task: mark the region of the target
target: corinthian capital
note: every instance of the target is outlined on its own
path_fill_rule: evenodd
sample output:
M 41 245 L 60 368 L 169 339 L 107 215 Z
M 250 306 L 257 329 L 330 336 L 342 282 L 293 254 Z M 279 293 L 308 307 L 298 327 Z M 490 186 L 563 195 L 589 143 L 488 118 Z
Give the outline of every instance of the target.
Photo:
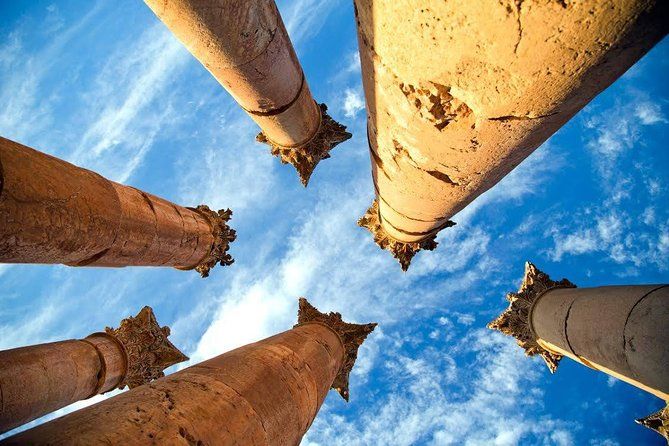
M 189 359 L 167 339 L 171 331 L 168 326 L 160 327 L 151 307 L 146 306 L 134 317 L 129 317 L 121 321 L 120 325 L 116 330 L 108 327 L 104 330 L 107 334 L 113 337 L 122 345 L 127 357 L 127 370 L 125 376 L 118 387 L 122 388 L 127 385 L 130 389 L 164 376 L 163 370 L 175 364 Z
M 360 324 L 356 324 L 344 322 L 340 313 L 336 312 L 332 312 L 325 314 L 320 312 L 303 297 L 299 299 L 298 318 L 296 326 L 308 323 L 320 323 L 329 327 L 338 334 L 344 346 L 345 351 L 343 363 L 340 369 L 332 384 L 331 388 L 335 389 L 347 402 L 349 399 L 349 376 L 357 358 L 357 353 L 360 346 L 377 325 L 376 323 Z
M 519 346 L 523 348 L 528 356 L 540 355 L 543 359 L 551 372 L 555 372 L 562 355 L 551 352 L 540 346 L 536 337 L 531 328 L 529 318 L 531 307 L 538 298 L 549 290 L 557 288 L 572 288 L 577 287 L 568 280 L 554 281 L 547 275 L 530 262 L 526 262 L 525 269 L 525 276 L 518 292 L 509 292 L 506 297 L 509 302 L 508 308 L 499 316 L 487 325 L 490 329 L 497 330 L 516 339 Z

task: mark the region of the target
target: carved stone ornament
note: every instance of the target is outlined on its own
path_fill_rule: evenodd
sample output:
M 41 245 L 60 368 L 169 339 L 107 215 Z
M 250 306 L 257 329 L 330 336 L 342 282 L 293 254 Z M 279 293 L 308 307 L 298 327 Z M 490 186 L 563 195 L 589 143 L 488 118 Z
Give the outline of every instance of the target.
M 230 243 L 236 239 L 236 232 L 227 225 L 232 215 L 231 209 L 222 209 L 217 212 L 213 211 L 206 205 L 201 205 L 194 208 L 189 208 L 205 217 L 209 222 L 212 228 L 214 240 L 210 251 L 206 257 L 200 261 L 200 263 L 193 268 L 204 278 L 208 277 L 210 271 L 218 262 L 222 266 L 228 266 L 234 263 L 234 260 L 228 252 Z
M 321 117 L 320 126 L 313 138 L 307 143 L 299 147 L 287 147 L 281 146 L 269 140 L 263 132 L 258 133 L 256 141 L 268 144 L 271 150 L 271 154 L 280 158 L 282 164 L 292 164 L 298 172 L 302 184 L 306 187 L 313 171 L 318 163 L 322 160 L 330 157 L 329 151 L 339 144 L 351 138 L 352 134 L 346 131 L 346 127 L 333 120 L 327 113 L 327 106 L 324 104 L 320 104 Z
M 420 241 L 414 242 L 402 242 L 395 239 L 388 235 L 381 225 L 379 213 L 378 198 L 376 198 L 370 207 L 362 217 L 358 220 L 357 224 L 361 227 L 368 229 L 372 234 L 375 242 L 379 247 L 392 253 L 393 257 L 398 260 L 403 271 L 407 271 L 411 261 L 418 251 L 423 250 L 434 250 L 438 244 L 435 240 L 437 232 Z M 449 220 L 438 229 L 441 229 L 454 226 L 456 223 Z
M 343 343 L 345 351 L 345 356 L 340 369 L 331 386 L 335 390 L 347 401 L 349 400 L 349 375 L 357 358 L 357 353 L 360 346 L 377 325 L 376 323 L 360 324 L 347 323 L 343 321 L 340 313 L 336 312 L 331 312 L 327 314 L 321 313 L 304 298 L 299 298 L 298 319 L 295 327 L 311 322 L 315 322 L 323 324 L 333 329 L 340 337 Z
M 636 422 L 647 428 L 654 430 L 666 439 L 669 445 L 669 403 L 664 408 L 646 417 L 636 420 Z
M 104 331 L 115 338 L 122 345 L 127 356 L 127 373 L 118 387 L 122 388 L 127 385 L 130 389 L 164 376 L 163 370 L 173 365 L 189 359 L 168 340 L 170 332 L 169 326 L 160 327 L 156 320 L 155 316 L 151 307 L 146 306 L 134 317 L 129 317 L 121 321 L 119 328 L 115 329 L 108 327 Z
M 525 275 L 519 291 L 515 293 L 508 293 L 506 298 L 509 302 L 509 307 L 498 317 L 487 325 L 490 329 L 498 330 L 507 335 L 515 337 L 519 346 L 523 348 L 528 356 L 540 355 L 543 359 L 551 372 L 555 372 L 562 355 L 551 352 L 540 346 L 530 326 L 529 317 L 531 308 L 536 299 L 551 289 L 560 288 L 573 288 L 577 287 L 566 278 L 558 282 L 551 280 L 549 276 L 541 271 L 532 263 L 527 262 L 525 266 Z

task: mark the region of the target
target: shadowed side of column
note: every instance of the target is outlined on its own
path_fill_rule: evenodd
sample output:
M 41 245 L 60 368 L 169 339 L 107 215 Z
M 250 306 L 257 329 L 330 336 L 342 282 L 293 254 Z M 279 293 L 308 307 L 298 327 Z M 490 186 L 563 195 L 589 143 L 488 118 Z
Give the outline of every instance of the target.
M 0 138 L 0 161 L 2 176 L 2 188 L 0 192 L 0 263 L 60 263 L 72 266 L 164 266 L 196 270 L 206 277 L 215 264 L 229 265 L 234 261 L 228 253 L 229 245 L 235 238 L 235 232 L 226 225 L 231 215 L 231 210 L 212 211 L 206 206 L 191 208 L 182 207 L 148 193 L 110 181 L 97 174 L 4 138 Z

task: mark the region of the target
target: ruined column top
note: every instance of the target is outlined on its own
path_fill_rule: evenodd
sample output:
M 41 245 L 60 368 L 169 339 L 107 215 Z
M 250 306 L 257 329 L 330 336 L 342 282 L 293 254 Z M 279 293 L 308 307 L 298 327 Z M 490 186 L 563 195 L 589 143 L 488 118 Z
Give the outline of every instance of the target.
M 357 222 L 358 226 L 368 229 L 372 233 L 375 243 L 381 248 L 390 252 L 399 262 L 403 271 L 407 271 L 410 265 L 412 258 L 421 250 L 434 250 L 438 244 L 435 240 L 438 231 L 445 228 L 455 226 L 455 222 L 448 220 L 423 239 L 415 242 L 404 242 L 397 240 L 388 234 L 384 229 L 381 223 L 378 198 L 375 198 L 371 205 L 363 216 Z
M 349 399 L 349 375 L 357 358 L 357 353 L 359 348 L 367 337 L 376 327 L 378 323 L 358 324 L 348 323 L 343 321 L 340 313 L 336 312 L 331 312 L 326 314 L 322 313 L 309 303 L 305 297 L 299 298 L 298 319 L 296 327 L 306 324 L 313 323 L 324 325 L 332 330 L 339 336 L 345 351 L 342 365 L 332 384 L 331 388 L 336 390 L 347 402 Z
M 643 418 L 635 420 L 637 423 L 658 433 L 666 439 L 669 445 L 669 402 L 665 407 L 654 413 Z
M 540 355 L 543 359 L 551 372 L 555 372 L 562 355 L 551 352 L 539 345 L 537 337 L 533 332 L 529 320 L 532 306 L 537 299 L 548 291 L 557 288 L 575 288 L 576 286 L 568 280 L 554 281 L 547 275 L 530 262 L 526 262 L 524 278 L 518 292 L 511 292 L 506 295 L 509 305 L 503 313 L 487 325 L 488 328 L 496 330 L 516 338 L 518 345 L 523 348 L 528 356 Z
M 306 143 L 296 147 L 291 147 L 283 146 L 270 140 L 264 132 L 260 132 L 255 139 L 259 142 L 264 143 L 270 146 L 271 154 L 279 158 L 282 164 L 290 164 L 294 166 L 300 178 L 301 183 L 306 187 L 315 167 L 321 160 L 330 158 L 329 152 L 337 145 L 351 138 L 352 134 L 346 131 L 346 126 L 340 124 L 330 117 L 327 111 L 327 106 L 323 103 L 318 105 L 320 112 L 320 123 L 313 137 Z
M 163 370 L 175 364 L 188 360 L 189 358 L 185 355 L 168 340 L 171 331 L 168 326 L 160 327 L 150 306 L 146 306 L 134 317 L 129 317 L 122 320 L 118 328 L 114 329 L 109 327 L 105 328 L 105 333 L 120 343 L 126 355 L 127 363 L 127 371 L 118 388 L 122 388 L 127 385 L 130 389 L 164 376 Z
M 233 264 L 234 260 L 228 252 L 229 246 L 236 238 L 236 231 L 230 228 L 227 223 L 230 219 L 233 212 L 229 209 L 222 209 L 217 212 L 213 211 L 207 205 L 200 205 L 194 208 L 188 208 L 204 216 L 209 223 L 212 229 L 213 240 L 211 248 L 207 254 L 198 264 L 193 267 L 187 269 L 195 269 L 204 278 L 208 277 L 210 270 L 218 263 L 222 266 L 228 266 Z

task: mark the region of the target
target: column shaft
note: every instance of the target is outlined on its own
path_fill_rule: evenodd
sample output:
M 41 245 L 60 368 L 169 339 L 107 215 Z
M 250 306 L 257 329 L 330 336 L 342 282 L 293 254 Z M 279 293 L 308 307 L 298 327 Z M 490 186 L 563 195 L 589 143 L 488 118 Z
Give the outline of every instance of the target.
M 378 244 L 394 253 L 404 265 L 417 250 L 435 248 L 434 237 L 439 230 L 453 224 L 450 219 L 477 197 L 497 183 L 592 99 L 621 75 L 669 31 L 669 3 L 657 0 L 557 1 L 465 0 L 438 2 L 419 8 L 411 0 L 355 0 L 360 52 L 368 115 L 368 130 L 373 177 L 378 203 L 360 223 L 374 233 Z
M 294 165 L 305 186 L 318 160 L 327 158 L 329 149 L 352 136 L 325 113 L 326 107 L 315 102 L 274 0 L 248 0 L 241 2 L 234 0 L 144 0 L 158 17 L 207 69 L 262 129 L 259 140 L 270 144 L 273 154 Z
M 536 300 L 531 310 L 530 325 L 538 340 L 539 344 L 556 353 L 567 356 L 592 368 L 603 371 L 649 392 L 665 400 L 669 400 L 669 375 L 666 368 L 669 363 L 669 286 L 648 285 L 644 286 L 614 286 L 574 289 L 554 289 L 544 294 Z
M 125 373 L 125 358 L 121 346 L 110 337 L 102 334 L 90 340 L 71 340 L 0 351 L 0 432 L 4 432 L 46 414 L 75 402 L 112 389 L 119 384 Z
M 61 263 L 73 266 L 170 266 L 182 269 L 197 269 L 204 275 L 218 262 L 228 264 L 233 261 L 227 252 L 229 242 L 234 240 L 234 234 L 225 223 L 230 213 L 214 213 L 204 206 L 194 209 L 182 207 L 142 191 L 110 181 L 97 174 L 4 138 L 0 138 L 0 263 Z

